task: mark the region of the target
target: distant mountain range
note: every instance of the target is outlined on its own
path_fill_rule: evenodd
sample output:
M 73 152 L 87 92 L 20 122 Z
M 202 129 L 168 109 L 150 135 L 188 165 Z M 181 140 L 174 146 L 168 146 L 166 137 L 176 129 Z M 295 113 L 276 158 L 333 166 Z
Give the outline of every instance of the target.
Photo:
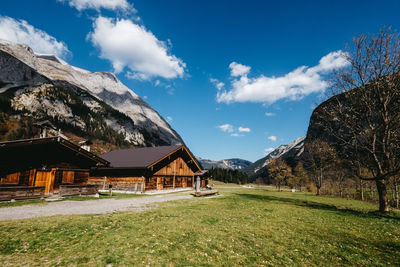
M 256 178 L 260 176 L 265 176 L 267 167 L 270 162 L 275 159 L 281 158 L 286 161 L 286 163 L 294 167 L 294 166 L 303 152 L 304 150 L 304 142 L 305 138 L 302 137 L 297 139 L 291 143 L 287 145 L 281 145 L 266 156 L 258 160 L 244 169 L 243 170 L 248 174 L 250 178 Z
M 0 39 L 0 121 L 5 126 L 0 129 L 0 139 L 26 138 L 31 137 L 30 127 L 36 122 L 47 120 L 63 131 L 80 138 L 102 140 L 98 143 L 109 143 L 117 147 L 126 146 L 150 146 L 183 144 L 183 140 L 157 112 L 130 89 L 120 82 L 114 74 L 107 72 L 93 72 L 72 66 L 53 55 L 35 54 L 30 47 Z
M 304 150 L 304 142 L 305 138 L 303 137 L 297 139 L 291 143 L 287 145 L 281 145 L 266 156 L 260 159 L 253 163 L 247 160 L 236 158 L 217 161 L 206 159 L 199 157 L 195 158 L 200 162 L 204 169 L 218 168 L 234 170 L 240 170 L 248 174 L 250 178 L 254 180 L 258 177 L 262 177 L 267 175 L 266 170 L 268 165 L 272 160 L 280 158 L 284 160 L 293 167 L 296 164 Z
M 242 159 L 237 158 L 221 160 L 220 161 L 216 161 L 205 159 L 196 156 L 196 160 L 200 162 L 204 169 L 219 168 L 234 170 L 241 170 L 249 166 L 252 162 Z

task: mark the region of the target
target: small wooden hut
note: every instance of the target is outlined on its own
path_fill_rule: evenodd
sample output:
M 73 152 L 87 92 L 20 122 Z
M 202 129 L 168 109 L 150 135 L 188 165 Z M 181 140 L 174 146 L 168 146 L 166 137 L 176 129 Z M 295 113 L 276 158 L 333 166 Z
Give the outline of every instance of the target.
M 90 171 L 90 168 L 97 166 L 106 166 L 109 164 L 106 160 L 95 155 L 61 137 L 50 137 L 46 138 L 42 138 L 21 140 L 5 142 L 0 142 L 0 186 L 2 192 L 13 191 L 20 189 L 16 194 L 24 197 L 24 191 L 28 192 L 32 191 L 32 187 L 39 187 L 44 189 L 44 195 L 58 193 L 62 189 L 64 195 L 70 195 L 95 192 L 96 187 L 92 190 L 87 191 L 89 187 L 86 186 Z
M 185 145 L 180 145 L 176 146 L 170 146 L 150 147 L 130 149 L 115 150 L 100 156 L 111 163 L 109 167 L 100 167 L 92 169 L 91 176 L 87 182 L 91 184 L 97 184 L 107 190 L 111 185 L 112 189 L 138 192 L 142 192 L 150 190 L 155 190 L 194 187 L 195 174 L 201 173 L 202 168 Z M 206 182 L 203 178 L 202 187 L 206 186 Z

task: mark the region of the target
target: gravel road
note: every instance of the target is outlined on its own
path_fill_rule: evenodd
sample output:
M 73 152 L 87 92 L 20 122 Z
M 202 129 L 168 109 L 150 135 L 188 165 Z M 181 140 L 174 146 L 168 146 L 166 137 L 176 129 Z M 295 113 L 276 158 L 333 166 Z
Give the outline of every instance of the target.
M 0 208 L 0 220 L 10 220 L 32 218 L 37 217 L 58 215 L 77 214 L 94 214 L 107 213 L 117 211 L 125 211 L 130 209 L 143 210 L 150 204 L 169 201 L 192 198 L 192 195 L 174 195 L 170 196 L 166 195 L 155 195 L 157 196 L 120 199 L 105 199 L 81 201 L 68 201 L 52 202 L 42 205 L 28 205 L 13 207 Z

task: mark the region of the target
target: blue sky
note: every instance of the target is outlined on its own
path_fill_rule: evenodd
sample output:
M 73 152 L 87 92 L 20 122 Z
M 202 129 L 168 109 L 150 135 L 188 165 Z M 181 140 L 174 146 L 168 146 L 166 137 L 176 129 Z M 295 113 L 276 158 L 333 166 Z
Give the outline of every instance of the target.
M 158 111 L 182 137 L 193 153 L 201 157 L 216 160 L 237 157 L 254 161 L 262 157 L 271 149 L 290 142 L 299 137 L 305 136 L 313 106 L 321 101 L 329 72 L 344 65 L 340 52 L 354 36 L 364 33 L 376 33 L 384 24 L 400 31 L 400 1 L 233 1 L 186 1 L 116 0 L 112 1 L 88 0 L 16 0 L 3 2 L 0 8 L 0 38 L 26 40 L 34 45 L 37 52 L 57 54 L 71 64 L 92 71 L 114 71 L 119 79 Z M 38 40 L 29 35 L 35 34 Z

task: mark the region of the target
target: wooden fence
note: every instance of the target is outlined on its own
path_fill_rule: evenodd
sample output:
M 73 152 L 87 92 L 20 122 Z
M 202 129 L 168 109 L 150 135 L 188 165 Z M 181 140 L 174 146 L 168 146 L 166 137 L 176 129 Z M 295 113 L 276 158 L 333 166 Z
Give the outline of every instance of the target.
M 61 197 L 66 196 L 71 196 L 90 195 L 94 195 L 98 193 L 98 186 L 96 185 L 60 185 L 59 193 Z
M 31 199 L 42 199 L 44 198 L 45 190 L 45 186 L 0 186 L 0 201 L 20 200 Z

